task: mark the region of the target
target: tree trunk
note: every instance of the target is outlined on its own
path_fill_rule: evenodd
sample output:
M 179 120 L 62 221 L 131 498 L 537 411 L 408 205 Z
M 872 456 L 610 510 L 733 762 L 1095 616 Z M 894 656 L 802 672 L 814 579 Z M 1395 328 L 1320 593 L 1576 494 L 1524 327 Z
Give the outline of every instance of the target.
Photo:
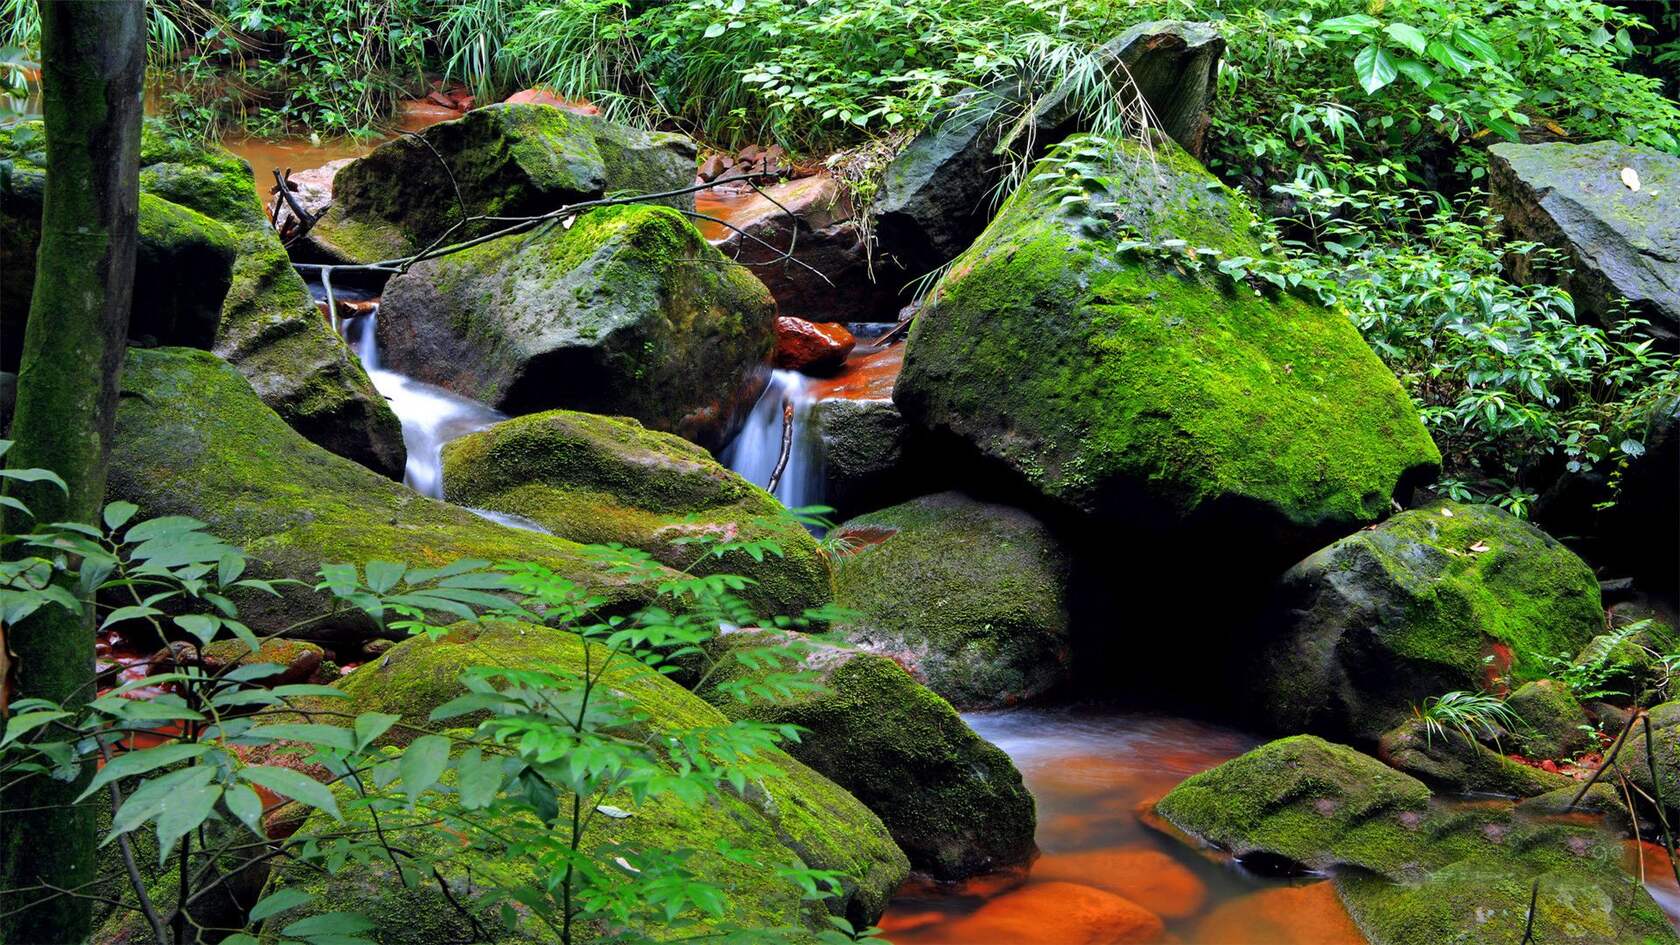
M 43 0 L 41 7 L 42 84 L 47 166 L 37 271 L 21 357 L 8 466 L 51 468 L 69 484 L 69 495 L 41 484 L 13 489 L 41 521 L 97 522 L 103 499 L 130 311 L 138 232 L 138 166 L 145 46 L 144 0 Z M 91 932 L 91 900 L 52 891 L 80 890 L 95 879 L 95 805 L 74 803 L 92 769 L 74 784 L 32 776 L 0 795 L 0 888 L 20 890 L 1 902 L 0 942 L 84 942 Z M 13 697 L 41 697 L 68 705 L 84 703 L 94 695 L 94 642 L 91 606 L 81 618 L 50 606 L 8 630 L 6 642 L 13 656 Z

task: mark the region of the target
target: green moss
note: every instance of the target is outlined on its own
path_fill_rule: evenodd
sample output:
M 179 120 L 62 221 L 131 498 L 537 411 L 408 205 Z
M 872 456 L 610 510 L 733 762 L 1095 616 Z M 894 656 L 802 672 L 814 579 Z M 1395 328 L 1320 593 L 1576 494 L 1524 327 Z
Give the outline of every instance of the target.
M 723 687 L 728 682 L 762 678 L 763 667 L 744 665 L 734 654 L 743 648 L 790 642 L 790 635 L 770 632 L 728 633 L 713 647 L 720 667 L 700 694 L 727 715 L 802 727 L 800 742 L 786 746 L 790 754 L 838 783 L 881 818 L 914 867 L 943 880 L 953 880 L 1022 862 L 1032 853 L 1035 822 L 1034 802 L 1006 754 L 974 733 L 945 700 L 919 684 L 892 660 L 848 647 L 815 642 L 804 666 L 818 673 L 824 688 L 777 701 L 740 704 Z
M 1570 784 L 1566 777 L 1512 760 L 1501 752 L 1515 750 L 1516 735 L 1508 738 L 1507 743 L 1490 747 L 1464 737 L 1461 732 L 1431 733 L 1421 719 L 1413 718 L 1381 736 L 1379 753 L 1384 761 L 1441 789 L 1461 793 L 1474 792 L 1519 797 L 1537 796 Z
M 1067 590 L 1069 558 L 1060 544 L 1045 526 L 1021 510 L 973 500 L 955 492 L 918 499 L 852 519 L 836 530 L 840 536 L 856 536 L 857 546 L 835 562 L 836 602 L 859 615 L 836 629 L 849 640 L 900 660 L 942 696 L 963 707 L 1007 705 L 1045 695 L 1065 681 L 1070 668 Z
M 1544 679 L 1526 683 L 1515 690 L 1507 700 L 1507 706 L 1522 720 L 1516 731 L 1516 745 L 1526 756 L 1537 759 L 1569 759 L 1597 743 L 1590 733 L 1583 730 L 1588 724 L 1586 713 L 1567 686 L 1554 680 Z
M 839 908 L 856 921 L 873 922 L 909 868 L 878 819 L 845 792 L 778 750 L 770 749 L 764 758 L 779 771 L 749 784 L 747 790 L 697 808 L 663 797 L 638 803 L 623 795 L 605 801 L 631 813 L 624 819 L 598 818 L 589 842 L 692 848 L 691 869 L 726 890 L 725 918 L 681 931 L 650 926 L 640 931 L 654 941 L 721 927 L 821 926 L 822 916 L 790 884 L 774 875 L 775 866 L 796 864 L 841 872 L 847 893 Z M 438 641 L 418 638 L 401 643 L 340 681 L 355 711 L 393 712 L 411 724 L 424 724 L 432 709 L 463 692 L 458 675 L 470 666 L 549 667 L 576 674 L 585 671 L 585 647 L 575 636 L 528 624 L 499 622 L 458 626 Z M 358 870 L 328 880 L 311 873 L 285 877 L 317 895 L 314 912 L 360 901 L 382 930 L 386 944 L 434 942 L 440 932 L 463 933 L 462 922 L 431 889 L 404 890 L 392 875 Z M 603 676 L 602 685 L 635 702 L 647 721 L 624 736 L 657 739 L 661 733 L 725 723 L 714 709 L 663 676 L 622 658 Z M 452 877 L 495 875 L 522 881 L 533 877 L 523 860 L 477 850 L 450 857 L 444 866 Z M 408 842 L 435 852 L 443 842 L 433 830 L 407 836 Z M 725 860 L 714 851 L 721 840 L 751 853 L 744 861 Z M 400 727 L 392 730 L 394 744 L 407 740 Z M 604 657 L 600 648 L 592 644 L 594 666 Z M 523 941 L 519 935 L 495 941 Z
M 1153 240 L 1179 238 L 1235 256 L 1256 254 L 1250 212 L 1178 147 L 1162 141 L 1150 159 L 1125 143 L 1111 168 L 1115 183 L 1094 196 L 1113 201 L 1112 213 L 1088 217 L 1060 208 L 1060 195 L 1041 184 L 1019 188 L 975 244 L 940 281 L 913 330 L 894 398 L 910 420 L 957 434 L 1013 468 L 1044 494 L 1084 511 L 1126 517 L 1146 515 L 1177 521 L 1255 508 L 1288 528 L 1351 527 L 1381 518 L 1394 491 L 1436 470 L 1440 458 L 1407 396 L 1344 315 L 1286 295 L 1268 299 L 1232 289 L 1215 273 L 1183 274 L 1120 252 L 1111 215 Z
M 322 562 L 388 560 L 431 566 L 464 557 L 539 562 L 600 589 L 612 600 L 638 599 L 645 592 L 626 587 L 580 557 L 573 542 L 497 525 L 461 509 L 436 502 L 307 442 L 262 403 L 236 371 L 209 353 L 178 349 L 130 350 L 123 375 L 124 392 L 113 449 L 109 496 L 139 503 L 143 515 L 186 514 L 207 522 L 213 533 L 237 543 L 262 562 L 270 575 L 298 578 L 311 584 Z M 257 594 L 241 600 L 242 618 L 256 629 L 273 631 L 323 614 L 324 601 L 312 592 L 285 586 L 279 599 Z M 308 624 L 303 636 L 360 635 L 369 629 L 352 616 Z
M 773 497 L 717 463 L 705 450 L 674 435 L 646 430 L 636 420 L 564 411 L 551 411 L 512 419 L 448 443 L 443 453 L 445 497 L 457 504 L 519 515 L 536 521 L 555 534 L 582 543 L 619 543 L 646 550 L 667 565 L 701 574 L 730 573 L 745 575 L 756 583 L 744 595 L 765 615 L 796 615 L 833 599 L 827 561 L 814 539 Z M 757 557 L 743 550 L 716 557 L 690 539 L 700 537 L 774 543 L 782 553 Z
M 585 215 L 569 228 L 550 225 L 419 264 L 387 286 L 380 320 L 395 341 L 383 352 L 391 367 L 519 414 L 557 407 L 630 415 L 655 428 L 679 433 L 709 446 L 719 445 L 732 416 L 744 407 L 771 346 L 774 301 L 748 270 L 725 259 L 674 209 L 642 205 L 602 208 Z M 427 355 L 430 350 L 461 352 L 450 364 Z

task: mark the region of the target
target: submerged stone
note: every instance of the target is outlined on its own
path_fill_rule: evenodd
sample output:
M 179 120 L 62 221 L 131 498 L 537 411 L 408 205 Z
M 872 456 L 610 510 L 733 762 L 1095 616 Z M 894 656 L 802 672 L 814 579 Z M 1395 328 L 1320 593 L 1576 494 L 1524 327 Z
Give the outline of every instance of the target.
M 775 770 L 750 780 L 744 792 L 725 791 L 720 801 L 691 806 L 668 794 L 637 802 L 625 793 L 602 801 L 624 815 L 594 817 L 586 834 L 585 849 L 601 850 L 605 844 L 693 850 L 686 868 L 724 891 L 722 916 L 685 927 L 638 915 L 633 931 L 639 941 L 684 940 L 729 929 L 786 929 L 795 937 L 815 935 L 833 912 L 861 926 L 875 921 L 909 867 L 879 819 L 845 791 L 779 749 L 767 747 L 758 757 Z M 478 665 L 584 674 L 586 646 L 575 635 L 543 626 L 510 622 L 458 625 L 438 641 L 419 637 L 400 643 L 337 684 L 352 698 L 330 704 L 338 712 L 389 712 L 414 725 L 427 725 L 431 710 L 466 692 L 457 680 L 462 671 Z M 339 909 L 361 913 L 376 922 L 383 945 L 434 945 L 439 941 L 468 940 L 475 932 L 430 881 L 407 887 L 383 861 L 349 867 L 330 877 L 309 870 L 281 871 L 277 882 L 310 892 L 309 914 Z M 634 703 L 646 718 L 623 736 L 656 741 L 668 734 L 727 724 L 723 715 L 669 679 L 633 660 L 620 658 L 602 675 L 601 684 Z M 512 874 L 510 881 L 540 882 L 538 870 L 524 856 L 499 853 L 497 848 L 466 847 L 451 832 L 428 826 L 400 832 L 401 842 L 424 854 L 445 854 L 438 863 L 449 882 L 466 885 L 473 874 L 491 866 Z M 803 898 L 800 888 L 775 872 L 785 866 L 836 871 L 843 893 L 826 904 Z M 478 915 L 496 943 L 559 941 L 539 924 L 508 932 L 488 906 Z M 303 915 L 283 914 L 265 927 L 265 940 L 276 940 L 279 928 Z M 595 941 L 604 930 L 585 927 L 579 941 Z M 602 665 L 606 650 L 591 643 L 595 667 Z M 718 845 L 726 844 L 739 854 L 722 856 Z
M 1680 336 L 1680 197 L 1680 157 L 1612 141 L 1584 143 L 1552 142 L 1533 144 L 1502 142 L 1488 148 L 1492 205 L 1516 238 L 1547 244 L 1565 253 L 1571 272 L 1566 284 L 1579 311 L 1602 321 L 1615 321 L 1617 304 L 1623 299 L 1631 304 L 1631 314 L 1648 320 L 1655 334 L 1671 339 Z M 1538 276 L 1522 261 L 1513 276 L 1521 283 Z
M 1241 200 L 1168 139 L 1147 150 L 1137 143 L 1077 138 L 1037 166 L 974 245 L 935 285 L 914 325 L 893 399 L 911 422 L 956 437 L 1049 499 L 1102 520 L 1169 530 L 1204 527 L 1223 539 L 1240 536 L 1247 552 L 1281 555 L 1380 519 L 1396 497 L 1435 473 L 1440 458 L 1411 401 L 1344 314 L 1284 293 L 1269 298 L 1216 272 L 1210 261 L 1192 272 L 1170 260 L 1172 241 L 1207 258 L 1262 257 L 1255 217 Z M 1140 241 L 1165 253 L 1140 256 L 1122 246 Z
M 129 349 L 123 375 L 123 392 L 112 449 L 108 499 L 137 503 L 141 516 L 186 515 L 207 523 L 210 532 L 245 549 L 253 560 L 253 575 L 300 580 L 303 586 L 280 585 L 278 598 L 252 592 L 238 597 L 241 619 L 260 634 L 284 633 L 305 639 L 357 639 L 377 633 L 367 617 L 351 612 L 330 616 L 329 599 L 310 590 L 322 564 L 382 560 L 432 567 L 462 559 L 535 562 L 588 586 L 618 606 L 648 598 L 649 593 L 583 555 L 577 542 L 494 524 L 466 510 L 435 501 L 304 440 L 260 400 L 244 377 L 211 353 L 186 349 Z
M 731 696 L 729 683 L 751 683 L 768 671 L 759 663 L 749 666 L 736 656 L 744 649 L 797 640 L 783 633 L 746 631 L 721 636 L 714 648 L 719 667 L 702 695 L 727 715 L 803 727 L 800 741 L 785 746 L 789 753 L 841 785 L 882 819 L 914 867 L 942 880 L 954 880 L 1024 862 L 1034 852 L 1035 804 L 1009 757 L 973 732 L 945 700 L 920 685 L 891 660 L 846 646 L 813 641 L 801 667 L 816 672 L 822 691 L 796 693 L 776 701 L 741 704 Z
M 762 388 L 763 364 L 773 345 L 774 302 L 758 279 L 710 246 L 678 212 L 666 207 L 624 206 L 592 210 L 567 228 L 551 222 L 524 234 L 500 238 L 465 251 L 419 263 L 387 285 L 377 323 L 381 354 L 389 368 L 513 413 L 563 408 L 633 416 L 651 428 L 677 433 L 709 447 L 721 446 Z
M 833 600 L 828 563 L 814 538 L 774 498 L 715 461 L 707 451 L 674 435 L 646 430 L 634 419 L 561 411 L 550 411 L 512 419 L 450 442 L 443 448 L 444 498 L 461 505 L 523 516 L 564 538 L 591 544 L 618 543 L 645 550 L 667 566 L 700 574 L 724 573 L 744 575 L 756 582 L 741 594 L 760 607 L 761 616 L 795 616 Z M 743 549 L 719 557 L 709 553 L 706 539 L 775 544 L 781 553 L 756 556 Z
M 849 520 L 835 530 L 841 542 L 850 546 L 835 561 L 836 601 L 855 614 L 835 629 L 849 641 L 897 660 L 937 693 L 961 708 L 998 707 L 1041 697 L 1067 682 L 1071 668 L 1067 590 L 1070 563 L 1067 551 L 1045 525 L 1025 511 L 949 492 L 921 498 Z
M 694 142 L 680 135 L 640 130 L 544 104 L 498 104 L 468 111 L 462 118 L 433 125 L 416 137 L 397 137 L 340 171 L 333 184 L 334 205 L 310 233 L 310 241 L 324 254 L 344 261 L 365 263 L 411 255 L 446 235 L 452 243 L 490 231 L 503 224 L 466 222 L 462 212 L 475 216 L 526 216 L 609 195 L 659 193 L 681 189 L 692 184 L 696 158 Z M 693 208 L 692 195 L 667 199 L 672 205 Z
M 1454 690 L 1475 691 L 1486 687 L 1488 674 L 1508 668 L 1517 682 L 1543 677 L 1549 668 L 1540 656 L 1575 652 L 1604 625 L 1598 585 L 1593 571 L 1574 553 L 1538 529 L 1493 506 L 1440 501 L 1397 514 L 1376 528 L 1360 531 L 1300 561 L 1283 578 L 1270 638 L 1254 675 L 1263 722 L 1281 731 L 1310 731 L 1371 741 L 1406 719 L 1424 699 Z

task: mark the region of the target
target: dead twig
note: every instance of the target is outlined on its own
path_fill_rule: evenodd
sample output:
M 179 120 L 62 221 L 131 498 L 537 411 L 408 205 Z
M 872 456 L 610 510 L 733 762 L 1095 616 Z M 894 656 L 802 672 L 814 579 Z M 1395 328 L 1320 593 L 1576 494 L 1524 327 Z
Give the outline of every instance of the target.
M 1520 945 L 1529 945 L 1534 942 L 1534 927 L 1539 887 L 1539 881 L 1537 877 L 1533 882 L 1531 888 L 1531 898 L 1528 908 L 1524 934 Z
M 784 400 L 782 411 L 783 425 L 780 454 L 776 465 L 768 481 L 766 491 L 774 493 L 785 471 L 790 458 L 793 436 L 793 424 L 794 408 L 791 400 Z
M 307 233 L 317 222 L 316 217 L 305 210 L 292 192 L 289 181 L 290 169 L 288 168 L 284 176 L 278 168 L 273 168 L 272 172 L 276 182 L 275 189 L 279 199 L 283 199 L 299 222 L 299 229 L 291 238 L 292 242 Z M 274 221 L 278 220 L 278 198 L 275 206 Z

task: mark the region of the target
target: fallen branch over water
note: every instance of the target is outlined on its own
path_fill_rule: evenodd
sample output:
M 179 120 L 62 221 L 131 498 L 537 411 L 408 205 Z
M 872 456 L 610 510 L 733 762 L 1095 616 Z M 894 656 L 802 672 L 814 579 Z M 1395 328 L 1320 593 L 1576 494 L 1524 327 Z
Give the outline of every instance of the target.
M 794 410 L 792 402 L 788 400 L 784 400 L 782 412 L 783 424 L 780 454 L 778 461 L 769 479 L 766 490 L 774 493 L 784 473 L 790 457 L 793 435 L 793 420 Z

